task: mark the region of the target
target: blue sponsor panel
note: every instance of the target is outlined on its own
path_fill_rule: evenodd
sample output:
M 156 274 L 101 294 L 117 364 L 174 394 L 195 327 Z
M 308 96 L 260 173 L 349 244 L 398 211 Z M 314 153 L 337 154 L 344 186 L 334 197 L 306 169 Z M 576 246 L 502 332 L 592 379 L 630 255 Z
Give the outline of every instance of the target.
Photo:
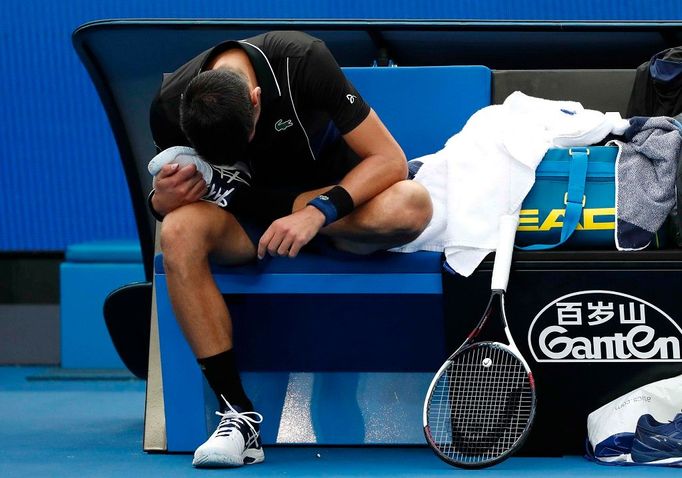
M 677 1 L 637 2 L 579 0 L 570 2 L 516 0 L 512 1 L 470 2 L 433 1 L 423 2 L 397 2 L 386 0 L 367 2 L 337 2 L 330 0 L 312 0 L 244 2 L 210 0 L 205 2 L 167 1 L 123 2 L 108 0 L 95 2 L 80 0 L 65 2 L 34 0 L 9 0 L 3 3 L 3 14 L 0 18 L 3 40 L 0 46 L 0 96 L 3 106 L 0 110 L 0 143 L 5 147 L 2 159 L 3 173 L 0 177 L 0 251 L 63 250 L 71 243 L 93 240 L 137 237 L 129 197 L 116 146 L 101 104 L 90 81 L 76 58 L 69 40 L 72 31 L 85 22 L 106 18 L 209 18 L 394 19 L 551 20 L 661 20 L 682 18 L 682 3 Z

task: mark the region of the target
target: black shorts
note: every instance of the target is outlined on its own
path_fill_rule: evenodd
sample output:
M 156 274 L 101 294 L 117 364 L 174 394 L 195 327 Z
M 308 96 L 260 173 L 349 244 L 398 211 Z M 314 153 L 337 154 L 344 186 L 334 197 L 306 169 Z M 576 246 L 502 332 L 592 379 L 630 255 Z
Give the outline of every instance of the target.
M 233 194 L 230 209 L 253 243 L 257 244 L 263 233 L 275 219 L 290 214 L 294 199 L 300 194 L 304 192 L 335 185 L 350 171 L 362 161 L 340 136 L 336 141 L 324 146 L 323 155 L 318 162 L 308 165 L 308 170 L 303 174 L 295 170 L 279 171 L 274 166 L 271 170 L 259 171 L 257 167 L 253 173 L 252 186 L 236 186 L 243 188 Z
M 314 182 L 304 185 L 298 185 L 289 190 L 297 194 L 319 188 L 336 184 L 351 170 L 361 162 L 361 158 L 352 150 L 342 138 L 338 137 L 337 139 L 324 147 L 324 155 L 316 166 L 319 170 L 315 177 Z M 257 247 L 261 237 L 271 224 L 260 221 L 234 210 L 233 214 L 253 244 Z M 317 251 L 325 253 L 332 251 L 337 251 L 329 237 L 318 235 L 303 249 L 307 251 Z M 409 174 L 407 179 L 412 179 L 423 163 L 415 161 L 408 164 L 409 168 Z
M 258 223 L 242 217 L 235 215 L 236 219 L 251 241 L 253 245 L 257 248 L 260 240 L 263 235 L 268 228 L 269 224 Z M 337 251 L 329 237 L 318 234 L 302 249 L 307 252 L 324 253 L 328 253 L 331 251 Z

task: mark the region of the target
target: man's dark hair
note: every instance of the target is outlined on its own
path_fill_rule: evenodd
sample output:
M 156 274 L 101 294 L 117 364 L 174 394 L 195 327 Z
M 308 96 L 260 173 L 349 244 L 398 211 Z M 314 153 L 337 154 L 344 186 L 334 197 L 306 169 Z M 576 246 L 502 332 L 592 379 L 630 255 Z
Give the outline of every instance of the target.
M 254 124 L 254 107 L 250 99 L 247 78 L 240 72 L 226 67 L 203 72 L 190 81 L 183 94 L 180 109 L 180 119 L 181 127 L 187 138 L 200 156 L 210 163 L 217 165 L 230 165 L 241 159 L 248 143 L 249 136 Z

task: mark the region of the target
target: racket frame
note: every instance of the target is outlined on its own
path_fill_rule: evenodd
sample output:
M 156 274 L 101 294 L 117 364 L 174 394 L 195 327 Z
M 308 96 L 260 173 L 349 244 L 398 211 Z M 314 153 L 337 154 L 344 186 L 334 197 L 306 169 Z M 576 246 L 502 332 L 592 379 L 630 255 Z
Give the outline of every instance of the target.
M 528 435 L 533 423 L 535 415 L 537 400 L 533 375 L 527 362 L 519 350 L 509 330 L 505 308 L 505 294 L 508 283 L 515 232 L 518 224 L 518 217 L 510 216 L 503 216 L 500 221 L 500 233 L 499 244 L 496 252 L 491 283 L 491 295 L 486 308 L 478 323 L 460 346 L 443 364 L 435 375 L 429 386 L 423 406 L 423 429 L 427 442 L 438 457 L 449 464 L 465 468 L 480 468 L 491 466 L 504 460 L 521 447 Z M 527 425 L 523 433 L 505 453 L 491 460 L 473 463 L 460 462 L 452 459 L 443 454 L 433 439 L 428 422 L 428 411 L 431 398 L 435 388 L 445 371 L 449 368 L 456 357 L 470 349 L 483 346 L 488 347 L 496 347 L 506 350 L 519 359 L 527 373 L 532 394 L 531 408 Z M 496 301 L 498 301 L 499 313 L 504 332 L 509 344 L 491 341 L 474 342 L 494 311 Z

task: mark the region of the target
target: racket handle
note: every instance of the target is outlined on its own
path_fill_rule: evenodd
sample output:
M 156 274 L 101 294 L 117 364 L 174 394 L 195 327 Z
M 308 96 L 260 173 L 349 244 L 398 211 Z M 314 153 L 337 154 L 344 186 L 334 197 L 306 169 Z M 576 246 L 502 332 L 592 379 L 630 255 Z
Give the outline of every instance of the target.
M 519 219 L 517 215 L 505 215 L 500 218 L 500 223 L 498 235 L 498 244 L 495 255 L 493 272 L 491 284 L 491 289 L 506 291 L 510 270 L 516 232 L 518 225 Z

